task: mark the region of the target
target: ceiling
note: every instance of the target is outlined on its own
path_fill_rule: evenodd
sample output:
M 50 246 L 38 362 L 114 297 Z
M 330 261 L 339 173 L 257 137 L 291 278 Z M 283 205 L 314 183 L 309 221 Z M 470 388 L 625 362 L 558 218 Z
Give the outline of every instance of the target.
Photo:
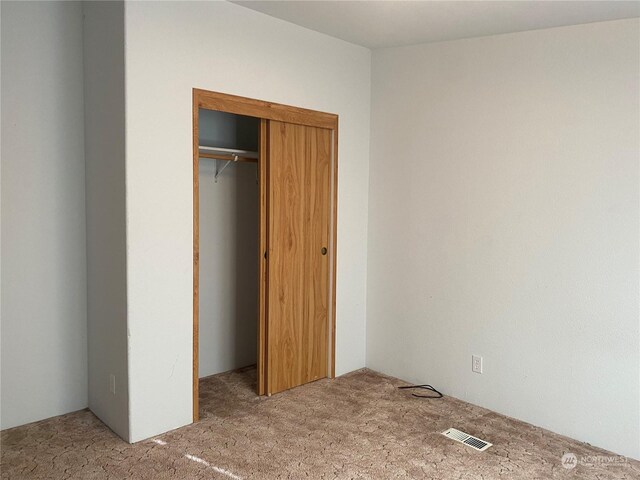
M 237 4 L 295 24 L 370 48 L 381 48 L 474 37 L 635 17 L 640 17 L 640 1 L 409 1 L 232 1 Z

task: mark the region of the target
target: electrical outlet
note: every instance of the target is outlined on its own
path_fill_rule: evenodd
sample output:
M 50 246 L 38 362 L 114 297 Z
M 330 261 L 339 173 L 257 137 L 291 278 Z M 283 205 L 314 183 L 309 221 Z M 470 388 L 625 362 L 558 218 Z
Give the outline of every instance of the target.
M 116 378 L 114 374 L 110 374 L 109 377 L 109 388 L 110 392 L 114 395 L 116 394 Z
M 473 355 L 472 356 L 472 371 L 476 373 L 482 374 L 483 372 L 483 360 L 481 356 Z

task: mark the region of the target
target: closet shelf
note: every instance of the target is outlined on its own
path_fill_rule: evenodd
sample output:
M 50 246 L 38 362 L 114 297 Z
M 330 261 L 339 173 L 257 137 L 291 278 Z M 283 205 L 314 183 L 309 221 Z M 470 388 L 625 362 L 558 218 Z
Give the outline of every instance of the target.
M 258 159 L 258 152 L 236 149 L 232 149 L 217 147 L 204 146 L 200 145 L 199 148 L 199 155 L 200 157 L 216 159 L 216 160 L 237 161 L 253 162 L 257 163 Z
M 244 150 L 205 146 L 199 145 L 199 158 L 208 158 L 216 160 L 214 180 L 217 184 L 218 177 L 227 166 L 232 162 L 250 162 L 257 163 L 259 154 L 256 152 Z M 224 161 L 224 165 L 220 168 L 219 161 Z

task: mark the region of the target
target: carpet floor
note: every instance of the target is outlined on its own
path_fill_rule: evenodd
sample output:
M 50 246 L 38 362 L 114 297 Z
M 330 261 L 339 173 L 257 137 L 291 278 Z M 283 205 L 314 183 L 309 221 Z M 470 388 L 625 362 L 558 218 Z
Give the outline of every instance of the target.
M 640 479 L 640 462 L 624 458 L 533 426 L 449 397 L 431 400 L 413 398 L 410 392 L 396 389 L 404 382 L 365 369 L 331 380 L 321 380 L 268 398 L 255 396 L 255 368 L 201 379 L 201 422 L 131 445 L 121 440 L 87 410 L 69 414 L 1 432 L 1 479 L 8 479 L 227 479 L 486 479 Z M 495 444 L 484 452 L 479 452 L 439 434 L 451 426 Z M 563 464 L 561 458 L 566 454 L 574 454 L 575 464 Z

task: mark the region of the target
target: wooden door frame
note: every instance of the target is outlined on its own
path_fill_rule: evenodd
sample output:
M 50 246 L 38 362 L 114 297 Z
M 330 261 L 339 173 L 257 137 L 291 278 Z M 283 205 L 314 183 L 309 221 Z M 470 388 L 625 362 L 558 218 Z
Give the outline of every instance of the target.
M 193 88 L 193 95 L 193 285 L 193 422 L 199 421 L 199 232 L 199 108 L 261 118 L 260 139 L 260 159 L 264 159 L 266 151 L 265 124 L 268 119 L 328 129 L 333 131 L 333 151 L 331 169 L 331 201 L 330 244 L 329 303 L 329 329 L 327 342 L 329 347 L 329 378 L 335 378 L 336 299 L 337 235 L 338 140 L 338 115 L 222 93 Z M 267 183 L 265 161 L 259 161 L 260 177 L 260 244 L 259 259 L 265 250 L 267 237 L 266 206 L 267 197 L 266 192 Z M 261 301 L 258 331 L 258 358 L 262 369 L 265 362 L 261 360 L 265 354 L 264 348 L 266 326 L 264 322 L 265 306 Z M 260 289 L 264 293 L 265 285 L 265 263 L 260 261 Z M 259 394 L 266 393 L 264 385 L 258 385 Z

